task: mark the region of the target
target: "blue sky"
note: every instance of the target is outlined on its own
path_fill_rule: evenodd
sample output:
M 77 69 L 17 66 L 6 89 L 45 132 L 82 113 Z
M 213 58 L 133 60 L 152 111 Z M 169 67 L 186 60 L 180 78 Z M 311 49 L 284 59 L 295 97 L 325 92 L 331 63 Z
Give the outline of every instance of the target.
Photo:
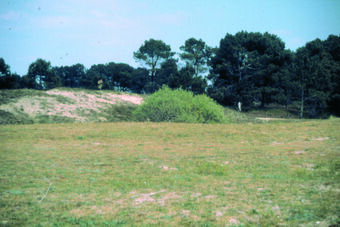
M 113 61 L 127 63 L 135 67 L 139 65 L 133 58 L 133 52 L 137 50 L 145 40 L 151 38 L 160 39 L 171 46 L 172 50 L 178 52 L 181 45 L 189 38 L 202 38 L 209 46 L 218 46 L 220 41 L 227 33 L 234 34 L 239 31 L 260 32 L 269 32 L 277 35 L 286 43 L 286 47 L 293 50 L 316 38 L 325 39 L 331 34 L 340 35 L 340 0 L 0 0 L 0 54 L 11 67 L 11 71 L 23 75 L 27 73 L 28 66 L 38 58 L 42 58 L 51 62 L 52 66 L 69 65 L 79 63 L 83 64 L 88 68 L 93 64 L 105 63 Z

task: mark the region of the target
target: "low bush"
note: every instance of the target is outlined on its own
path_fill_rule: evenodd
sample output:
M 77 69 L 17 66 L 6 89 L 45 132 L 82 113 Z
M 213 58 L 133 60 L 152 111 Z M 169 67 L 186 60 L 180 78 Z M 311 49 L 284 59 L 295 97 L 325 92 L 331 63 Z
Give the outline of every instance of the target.
M 172 90 L 165 86 L 153 94 L 141 105 L 133 113 L 136 119 L 140 121 L 167 122 L 176 122 L 199 123 L 223 123 L 225 119 L 224 116 L 224 109 L 213 100 L 205 95 L 198 95 L 194 96 L 192 92 L 185 91 L 180 89 L 176 90 Z
M 108 122 L 116 122 L 129 121 L 133 121 L 134 119 L 133 112 L 137 107 L 137 105 L 125 103 L 123 104 L 116 104 L 102 111 L 102 113 L 108 113 L 105 116 Z
M 34 123 L 33 121 L 28 115 L 23 113 L 24 114 L 15 115 L 12 113 L 2 110 L 0 110 L 0 125 L 5 124 L 30 124 Z

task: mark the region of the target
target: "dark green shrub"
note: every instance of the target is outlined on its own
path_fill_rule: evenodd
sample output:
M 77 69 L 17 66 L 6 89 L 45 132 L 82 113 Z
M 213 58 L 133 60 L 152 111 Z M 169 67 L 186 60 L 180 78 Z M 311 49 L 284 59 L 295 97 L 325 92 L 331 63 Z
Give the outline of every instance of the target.
M 106 119 L 107 117 L 108 122 L 114 122 L 129 121 L 133 121 L 134 119 L 133 112 L 137 107 L 137 105 L 124 103 L 125 104 L 119 104 L 113 105 L 110 107 L 102 111 L 108 114 L 107 115 Z
M 141 105 L 134 111 L 134 115 L 138 121 L 169 122 L 177 122 L 200 123 L 220 123 L 224 122 L 224 109 L 211 99 L 205 95 L 200 95 L 194 96 L 192 92 L 185 91 L 180 89 L 178 90 L 172 90 L 165 86 L 153 94 Z

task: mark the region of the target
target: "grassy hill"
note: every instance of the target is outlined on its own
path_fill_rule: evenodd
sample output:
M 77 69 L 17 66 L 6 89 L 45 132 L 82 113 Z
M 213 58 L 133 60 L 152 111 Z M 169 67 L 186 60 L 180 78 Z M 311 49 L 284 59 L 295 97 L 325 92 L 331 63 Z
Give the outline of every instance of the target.
M 110 91 L 98 91 L 79 89 L 59 88 L 47 91 L 41 91 L 25 89 L 17 90 L 0 90 L 0 124 L 27 123 L 55 123 L 78 122 L 109 122 L 131 120 L 131 112 L 144 100 L 141 96 L 134 94 L 117 93 Z

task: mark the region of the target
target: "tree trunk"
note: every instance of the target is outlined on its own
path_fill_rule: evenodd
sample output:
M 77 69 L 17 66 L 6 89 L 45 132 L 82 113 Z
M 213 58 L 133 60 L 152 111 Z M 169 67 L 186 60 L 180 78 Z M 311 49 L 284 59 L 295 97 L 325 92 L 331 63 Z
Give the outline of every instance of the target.
M 303 87 L 301 93 L 301 97 L 300 112 L 300 118 L 303 118 L 304 106 L 304 89 Z
M 238 67 L 239 73 L 239 81 L 240 83 L 242 79 L 242 75 L 240 63 L 239 63 Z
M 159 56 L 156 56 L 156 58 L 152 60 L 151 78 L 152 86 L 152 92 L 155 92 L 155 81 L 156 69 L 157 63 L 159 59 Z
M 155 76 L 155 67 L 156 66 L 152 65 L 151 78 L 152 88 L 152 92 L 156 91 L 155 90 L 154 78 Z
M 199 65 L 196 65 L 195 74 L 196 79 L 197 78 L 199 73 Z
M 261 106 L 259 107 L 264 108 L 265 106 L 265 94 L 263 90 L 261 92 Z

